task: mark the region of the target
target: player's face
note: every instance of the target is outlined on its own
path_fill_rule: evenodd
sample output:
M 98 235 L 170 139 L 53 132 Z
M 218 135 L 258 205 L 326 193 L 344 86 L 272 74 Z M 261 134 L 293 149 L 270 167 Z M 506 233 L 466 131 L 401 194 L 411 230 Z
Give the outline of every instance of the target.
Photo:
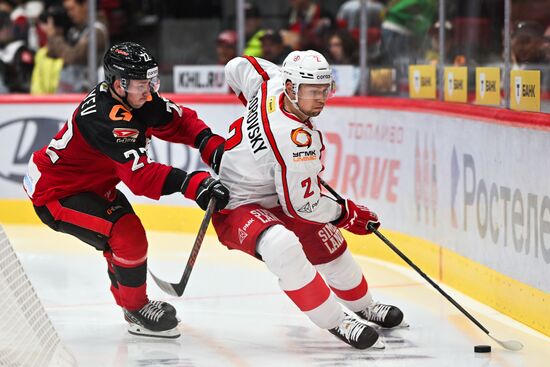
M 329 97 L 331 95 L 332 87 L 330 84 L 322 84 L 318 85 L 310 84 L 301 84 L 298 91 L 298 105 L 303 113 L 310 117 L 314 117 L 319 115 L 322 111 L 325 105 L 326 101 Z
M 132 108 L 138 108 L 142 107 L 145 102 L 150 99 L 151 92 L 155 92 L 158 91 L 159 84 L 158 78 L 152 78 L 154 79 L 138 80 L 129 80 L 128 86 L 125 89 L 127 93 L 127 98 L 128 102 Z

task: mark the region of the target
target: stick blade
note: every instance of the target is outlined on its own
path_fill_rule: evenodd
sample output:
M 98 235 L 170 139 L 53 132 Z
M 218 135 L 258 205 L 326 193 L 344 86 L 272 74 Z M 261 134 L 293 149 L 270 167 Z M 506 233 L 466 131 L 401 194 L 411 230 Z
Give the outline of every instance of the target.
M 520 342 L 515 340 L 511 340 L 503 341 L 497 339 L 489 334 L 488 334 L 491 339 L 492 339 L 504 348 L 508 350 L 515 351 L 519 351 L 523 349 L 524 345 Z
M 153 274 L 151 270 L 149 270 L 149 273 L 159 288 L 166 293 L 170 295 L 179 297 L 183 294 L 183 290 L 179 290 L 177 284 L 170 283 L 159 278 Z

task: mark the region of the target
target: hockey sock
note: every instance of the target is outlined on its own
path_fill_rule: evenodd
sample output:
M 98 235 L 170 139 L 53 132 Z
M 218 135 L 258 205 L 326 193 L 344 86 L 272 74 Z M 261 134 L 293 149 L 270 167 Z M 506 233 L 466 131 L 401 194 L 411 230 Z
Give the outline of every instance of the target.
M 362 310 L 373 303 L 372 298 L 368 290 L 368 284 L 362 273 L 361 269 L 347 249 L 343 254 L 336 259 L 326 264 L 316 265 L 316 269 L 325 277 L 326 281 L 332 290 L 344 303 L 349 309 L 355 312 Z
M 123 306 L 120 300 L 119 294 L 118 283 L 112 263 L 112 254 L 110 250 L 103 252 L 105 258 L 107 263 L 108 271 L 108 275 L 111 282 L 110 290 L 115 300 L 116 304 L 122 307 L 124 307 Z
M 320 328 L 329 329 L 334 327 L 340 323 L 344 316 L 343 310 L 331 294 L 329 288 L 313 266 L 307 259 L 298 238 L 295 234 L 281 225 L 276 225 L 263 232 L 256 249 L 266 264 L 269 270 L 279 278 L 279 284 L 281 288 L 294 303 Z
M 148 301 L 146 293 L 147 257 L 147 241 L 145 231 L 138 217 L 134 214 L 127 214 L 120 218 L 115 224 L 112 229 L 109 244 L 112 251 L 111 258 L 111 262 L 112 266 L 118 286 L 118 304 L 129 310 L 140 310 Z M 116 298 L 115 291 L 113 294 Z

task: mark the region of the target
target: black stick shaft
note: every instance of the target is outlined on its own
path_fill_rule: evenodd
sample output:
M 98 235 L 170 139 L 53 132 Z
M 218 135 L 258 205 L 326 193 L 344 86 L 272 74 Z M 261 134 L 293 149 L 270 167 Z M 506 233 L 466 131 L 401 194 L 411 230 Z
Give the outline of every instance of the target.
M 403 253 L 390 241 L 373 226 L 369 223 L 368 228 L 376 235 L 402 259 L 410 266 L 441 294 L 477 326 L 487 334 L 489 335 L 489 331 L 467 311 L 437 284 Z M 323 180 L 321 180 L 321 184 L 339 201 L 344 201 L 344 199 L 331 187 Z
M 204 238 L 212 216 L 215 206 L 216 202 L 216 198 L 211 198 L 208 205 L 200 227 L 191 252 L 186 265 L 185 270 L 180 281 L 177 285 L 177 292 L 179 295 L 183 294 L 184 289 L 185 289 L 196 260 Z

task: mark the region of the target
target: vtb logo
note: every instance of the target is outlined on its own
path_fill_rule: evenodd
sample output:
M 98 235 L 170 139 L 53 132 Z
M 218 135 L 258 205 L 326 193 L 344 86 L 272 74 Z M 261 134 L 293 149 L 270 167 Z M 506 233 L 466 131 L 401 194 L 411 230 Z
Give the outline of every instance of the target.
M 0 157 L 0 178 L 2 178 L 20 184 L 25 174 L 28 162 L 32 153 L 47 145 L 63 125 L 65 121 L 59 119 L 39 117 L 24 117 L 4 122 L 0 122 L 0 134 L 4 139 L 2 146 Z

